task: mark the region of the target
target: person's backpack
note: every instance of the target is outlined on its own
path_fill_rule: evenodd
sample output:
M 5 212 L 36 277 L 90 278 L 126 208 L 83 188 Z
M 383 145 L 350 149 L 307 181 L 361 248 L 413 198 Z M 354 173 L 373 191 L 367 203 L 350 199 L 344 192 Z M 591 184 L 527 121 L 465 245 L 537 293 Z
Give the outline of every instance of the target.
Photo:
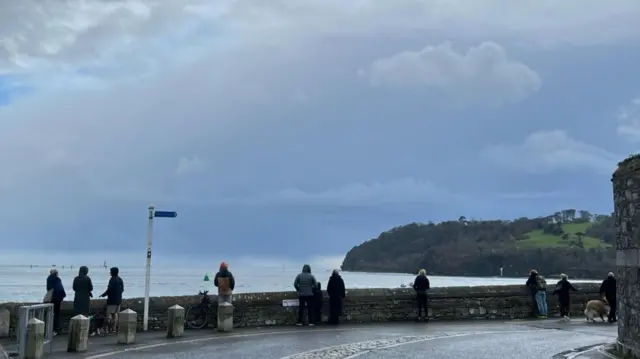
M 545 278 L 540 275 L 538 275 L 536 279 L 536 284 L 537 290 L 546 290 L 547 284 Z

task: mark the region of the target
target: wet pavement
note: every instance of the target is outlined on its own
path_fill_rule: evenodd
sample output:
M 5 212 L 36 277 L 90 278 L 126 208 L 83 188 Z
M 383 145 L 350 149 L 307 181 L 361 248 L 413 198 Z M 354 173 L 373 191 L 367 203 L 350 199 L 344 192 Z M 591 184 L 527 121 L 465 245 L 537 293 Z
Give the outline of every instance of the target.
M 609 358 L 599 354 L 598 348 L 603 344 L 615 341 L 617 334 L 617 326 L 605 324 L 589 324 L 582 320 L 559 322 L 556 318 L 542 321 L 481 321 L 465 322 L 397 323 L 333 327 L 326 326 L 281 328 L 247 329 L 228 334 L 213 333 L 209 331 L 186 331 L 185 337 L 170 341 L 162 338 L 162 332 L 140 333 L 137 340 L 139 344 L 127 347 L 115 345 L 115 337 L 101 338 L 90 338 L 89 352 L 84 354 L 67 354 L 64 350 L 64 341 L 58 340 L 54 349 L 54 358 L 84 357 L 88 359 L 129 359 L 208 359 L 212 357 L 254 359 L 337 359 L 420 358 L 429 357 L 442 359 L 465 358 L 489 359 L 496 358 L 538 359 L 543 358 L 575 359 L 586 358 Z

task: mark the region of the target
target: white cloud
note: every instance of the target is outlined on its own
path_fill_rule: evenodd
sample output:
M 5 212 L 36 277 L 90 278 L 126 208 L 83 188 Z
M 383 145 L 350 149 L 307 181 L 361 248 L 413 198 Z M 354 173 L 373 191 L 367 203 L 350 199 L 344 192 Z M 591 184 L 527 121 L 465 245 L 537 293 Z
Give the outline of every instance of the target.
M 195 155 L 190 157 L 182 157 L 179 161 L 179 163 L 176 169 L 176 175 L 186 175 L 196 173 L 203 171 L 206 167 L 205 162 L 197 156 Z
M 600 148 L 584 143 L 572 138 L 562 130 L 552 130 L 535 132 L 527 136 L 522 144 L 516 145 L 500 145 L 492 146 L 483 151 L 482 155 L 489 161 L 496 165 L 506 168 L 536 174 L 547 173 L 558 171 L 590 170 L 605 174 L 611 174 L 615 170 L 616 164 L 621 157 Z
M 457 53 L 450 42 L 435 46 L 428 46 L 418 51 L 407 51 L 374 61 L 366 73 L 372 86 L 386 86 L 396 88 L 433 88 L 465 102 L 476 100 L 496 105 L 506 102 L 517 102 L 539 90 L 541 83 L 540 76 L 526 65 L 508 57 L 504 49 L 498 44 L 491 42 L 485 42 L 470 48 L 464 53 Z
M 411 178 L 404 178 L 388 182 L 356 183 L 348 184 L 341 187 L 315 192 L 308 192 L 295 188 L 287 189 L 263 195 L 248 201 L 257 204 L 285 204 L 308 205 L 376 205 L 400 203 L 437 203 L 455 200 L 458 196 L 428 181 L 422 181 Z
M 631 142 L 640 142 L 640 95 L 630 101 L 627 105 L 621 108 L 617 117 L 617 133 L 622 137 Z
M 163 37 L 198 47 L 202 45 L 197 39 L 204 32 L 210 32 L 215 41 L 207 44 L 239 47 L 257 44 L 301 44 L 311 39 L 328 36 L 376 35 L 382 32 L 423 30 L 431 32 L 439 31 L 450 36 L 474 36 L 488 38 L 499 36 L 516 36 L 523 40 L 544 44 L 586 44 L 636 39 L 639 35 L 640 4 L 634 0 L 589 1 L 567 0 L 562 2 L 530 0 L 510 3 L 499 0 L 487 0 L 477 4 L 466 0 L 439 0 L 389 1 L 365 0 L 356 2 L 303 0 L 282 0 L 265 2 L 258 0 L 222 0 L 214 2 L 201 0 L 163 1 L 151 0 L 105 1 L 61 0 L 44 2 L 30 1 L 5 1 L 0 4 L 0 32 L 3 36 L 0 43 L 0 72 L 31 71 L 37 68 L 66 68 L 70 61 L 90 65 L 127 61 L 150 64 L 172 57 L 184 57 L 184 51 L 155 51 L 163 48 L 157 41 Z

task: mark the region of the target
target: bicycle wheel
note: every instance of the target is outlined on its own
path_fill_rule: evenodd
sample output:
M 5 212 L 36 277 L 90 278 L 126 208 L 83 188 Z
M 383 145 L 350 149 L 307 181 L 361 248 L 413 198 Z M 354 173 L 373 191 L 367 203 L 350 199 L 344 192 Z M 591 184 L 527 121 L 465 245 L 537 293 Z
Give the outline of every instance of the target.
M 207 327 L 209 319 L 210 314 L 210 310 L 207 305 L 197 304 L 189 308 L 185 314 L 185 322 L 189 328 L 194 329 L 202 329 Z

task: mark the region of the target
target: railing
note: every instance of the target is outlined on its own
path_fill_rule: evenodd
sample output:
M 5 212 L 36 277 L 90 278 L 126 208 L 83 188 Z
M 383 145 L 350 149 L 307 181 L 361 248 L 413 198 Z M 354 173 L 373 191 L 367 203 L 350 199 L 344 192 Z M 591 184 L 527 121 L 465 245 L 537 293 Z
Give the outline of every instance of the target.
M 44 340 L 44 354 L 52 354 L 53 328 L 53 304 L 35 304 L 37 305 L 20 306 L 19 311 L 17 330 L 18 358 L 23 359 L 26 357 L 28 330 L 28 322 L 33 318 L 37 318 L 45 323 Z

